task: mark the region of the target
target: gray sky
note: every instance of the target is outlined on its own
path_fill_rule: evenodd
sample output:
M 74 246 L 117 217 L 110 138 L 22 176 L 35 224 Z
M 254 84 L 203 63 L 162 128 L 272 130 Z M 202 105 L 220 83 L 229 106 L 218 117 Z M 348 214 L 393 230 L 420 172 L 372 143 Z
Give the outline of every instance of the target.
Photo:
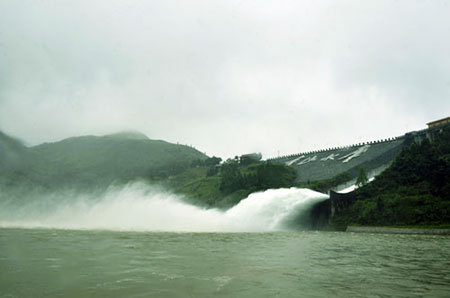
M 38 1 L 0 0 L 0 130 L 20 138 L 32 145 L 47 141 L 56 141 L 73 135 L 102 134 L 131 129 L 138 130 L 152 138 L 193 145 L 202 152 L 227 158 L 238 154 L 259 151 L 266 157 L 337 146 L 401 135 L 405 132 L 425 128 L 425 123 L 450 115 L 450 1 L 241 1 L 110 1 Z

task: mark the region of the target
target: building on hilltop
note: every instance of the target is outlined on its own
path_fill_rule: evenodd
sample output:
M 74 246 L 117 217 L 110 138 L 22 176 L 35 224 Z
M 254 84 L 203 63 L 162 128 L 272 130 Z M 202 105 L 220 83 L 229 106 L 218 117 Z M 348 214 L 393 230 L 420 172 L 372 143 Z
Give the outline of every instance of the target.
M 450 124 L 450 117 L 448 117 L 438 120 L 427 123 L 429 129 L 441 126 L 448 124 Z
M 431 143 L 434 139 L 436 134 L 441 133 L 445 127 L 449 127 L 450 125 L 450 117 L 447 117 L 442 119 L 434 121 L 427 123 L 427 128 L 422 130 L 409 132 L 404 135 L 406 136 L 409 141 L 413 141 L 420 144 L 423 140 L 428 139 Z

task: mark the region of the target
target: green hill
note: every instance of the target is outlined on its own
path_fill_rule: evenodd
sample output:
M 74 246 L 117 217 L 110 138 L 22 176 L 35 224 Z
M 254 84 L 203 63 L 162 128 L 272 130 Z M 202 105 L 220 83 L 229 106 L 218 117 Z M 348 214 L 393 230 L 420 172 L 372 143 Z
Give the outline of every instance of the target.
M 189 146 L 173 144 L 159 140 L 151 140 L 141 133 L 131 132 L 125 132 L 103 136 L 86 136 L 69 138 L 56 143 L 47 143 L 34 147 L 28 148 L 3 137 L 0 144 L 0 149 L 7 148 L 7 150 L 1 150 L 2 158 L 2 164 L 22 164 L 19 170 L 11 171 L 2 166 L 0 173 L 4 185 L 14 185 L 33 184 L 48 188 L 71 187 L 103 187 L 115 183 L 125 183 L 139 178 L 154 179 L 178 174 L 190 166 L 193 161 L 205 159 L 206 155 Z
M 0 185 L 11 185 L 16 183 L 19 181 L 25 182 L 25 181 L 29 182 L 31 176 L 35 176 L 34 170 L 39 162 L 39 159 L 26 147 L 18 140 L 7 135 L 0 131 Z
M 1 132 L 0 133 L 0 169 L 3 171 L 17 170 L 18 169 L 23 168 L 25 162 L 24 158 L 26 155 L 27 148 L 19 141 Z

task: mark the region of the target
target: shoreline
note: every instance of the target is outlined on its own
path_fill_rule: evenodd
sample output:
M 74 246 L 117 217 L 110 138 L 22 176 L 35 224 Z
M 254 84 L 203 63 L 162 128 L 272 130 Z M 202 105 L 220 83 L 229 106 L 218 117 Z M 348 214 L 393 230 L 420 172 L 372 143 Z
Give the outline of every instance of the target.
M 450 235 L 450 229 L 442 229 L 436 228 L 438 229 L 432 228 L 428 229 L 420 228 L 402 228 L 388 227 L 356 226 L 349 226 L 346 228 L 346 232 L 365 233 L 374 233 L 397 234 L 411 234 L 434 235 Z

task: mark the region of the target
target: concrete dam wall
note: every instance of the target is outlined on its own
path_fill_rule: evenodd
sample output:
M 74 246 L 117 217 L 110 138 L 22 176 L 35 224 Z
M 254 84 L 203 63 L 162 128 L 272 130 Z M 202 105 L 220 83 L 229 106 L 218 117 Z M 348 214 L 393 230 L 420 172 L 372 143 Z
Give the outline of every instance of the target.
M 267 160 L 276 163 L 282 163 L 293 166 L 297 169 L 297 183 L 304 183 L 331 178 L 347 171 L 354 179 L 358 176 L 360 167 L 364 169 L 369 177 L 377 175 L 389 165 L 401 150 L 405 142 L 405 136 L 395 138 L 359 144 L 343 147 L 315 151 L 296 154 L 269 159 Z

